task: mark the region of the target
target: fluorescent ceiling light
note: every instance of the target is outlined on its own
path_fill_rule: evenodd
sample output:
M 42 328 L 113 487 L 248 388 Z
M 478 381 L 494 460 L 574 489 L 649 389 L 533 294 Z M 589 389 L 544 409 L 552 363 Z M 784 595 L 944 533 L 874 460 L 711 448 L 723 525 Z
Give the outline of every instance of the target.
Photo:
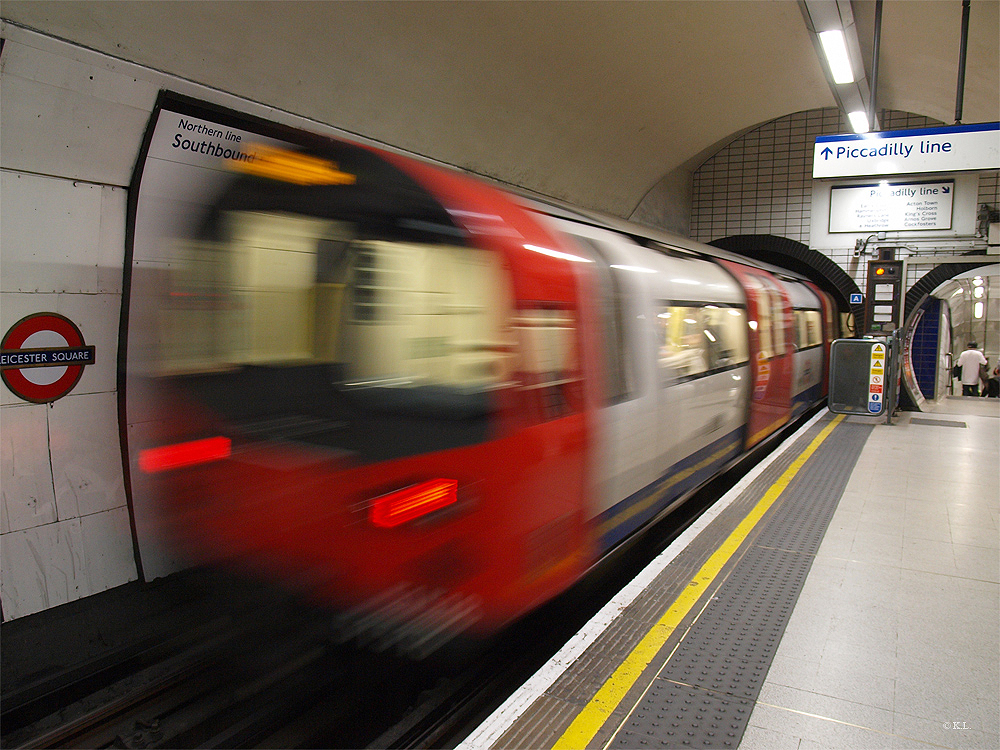
M 832 30 L 819 33 L 819 37 L 830 68 L 835 84 L 847 84 L 855 80 L 853 71 L 847 49 L 843 30 Z
M 868 114 L 863 111 L 855 111 L 848 113 L 848 118 L 855 133 L 861 134 L 869 132 Z

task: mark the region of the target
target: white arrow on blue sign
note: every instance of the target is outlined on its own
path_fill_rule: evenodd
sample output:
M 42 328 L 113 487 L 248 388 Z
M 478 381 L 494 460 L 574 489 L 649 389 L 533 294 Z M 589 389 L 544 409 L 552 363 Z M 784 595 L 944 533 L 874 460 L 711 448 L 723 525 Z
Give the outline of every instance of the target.
M 822 136 L 817 138 L 814 149 L 813 178 L 820 178 L 984 170 L 1000 169 L 1000 122 L 861 134 Z

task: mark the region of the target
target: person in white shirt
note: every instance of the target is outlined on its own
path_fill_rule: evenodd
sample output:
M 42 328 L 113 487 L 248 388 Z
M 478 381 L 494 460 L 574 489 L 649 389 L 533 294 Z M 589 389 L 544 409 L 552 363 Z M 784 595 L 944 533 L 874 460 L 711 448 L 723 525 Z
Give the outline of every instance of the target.
M 961 368 L 962 396 L 980 396 L 979 388 L 981 368 L 987 364 L 987 360 L 982 353 L 978 350 L 976 342 L 969 342 L 966 349 L 958 358 L 957 363 Z

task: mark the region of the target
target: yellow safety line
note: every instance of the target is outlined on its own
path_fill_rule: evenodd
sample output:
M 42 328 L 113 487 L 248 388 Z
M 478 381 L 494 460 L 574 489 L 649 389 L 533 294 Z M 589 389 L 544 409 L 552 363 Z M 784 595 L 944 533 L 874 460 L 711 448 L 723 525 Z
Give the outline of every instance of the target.
M 691 610 L 761 518 L 774 503 L 800 469 L 837 425 L 843 420 L 844 415 L 838 415 L 819 434 L 769 489 L 753 509 L 724 542 L 709 558 L 681 594 L 583 709 L 553 746 L 553 750 L 567 750 L 585 748 L 626 695 L 678 625 Z

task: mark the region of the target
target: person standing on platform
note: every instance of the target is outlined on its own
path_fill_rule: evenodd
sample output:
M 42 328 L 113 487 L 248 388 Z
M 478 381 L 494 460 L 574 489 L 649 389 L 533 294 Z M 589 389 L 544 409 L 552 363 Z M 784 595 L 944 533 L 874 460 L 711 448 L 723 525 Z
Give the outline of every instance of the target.
M 987 360 L 977 347 L 977 343 L 973 341 L 967 344 L 967 348 L 959 357 L 957 363 L 961 370 L 962 396 L 979 396 L 979 386 L 981 378 L 981 369 L 986 366 Z

